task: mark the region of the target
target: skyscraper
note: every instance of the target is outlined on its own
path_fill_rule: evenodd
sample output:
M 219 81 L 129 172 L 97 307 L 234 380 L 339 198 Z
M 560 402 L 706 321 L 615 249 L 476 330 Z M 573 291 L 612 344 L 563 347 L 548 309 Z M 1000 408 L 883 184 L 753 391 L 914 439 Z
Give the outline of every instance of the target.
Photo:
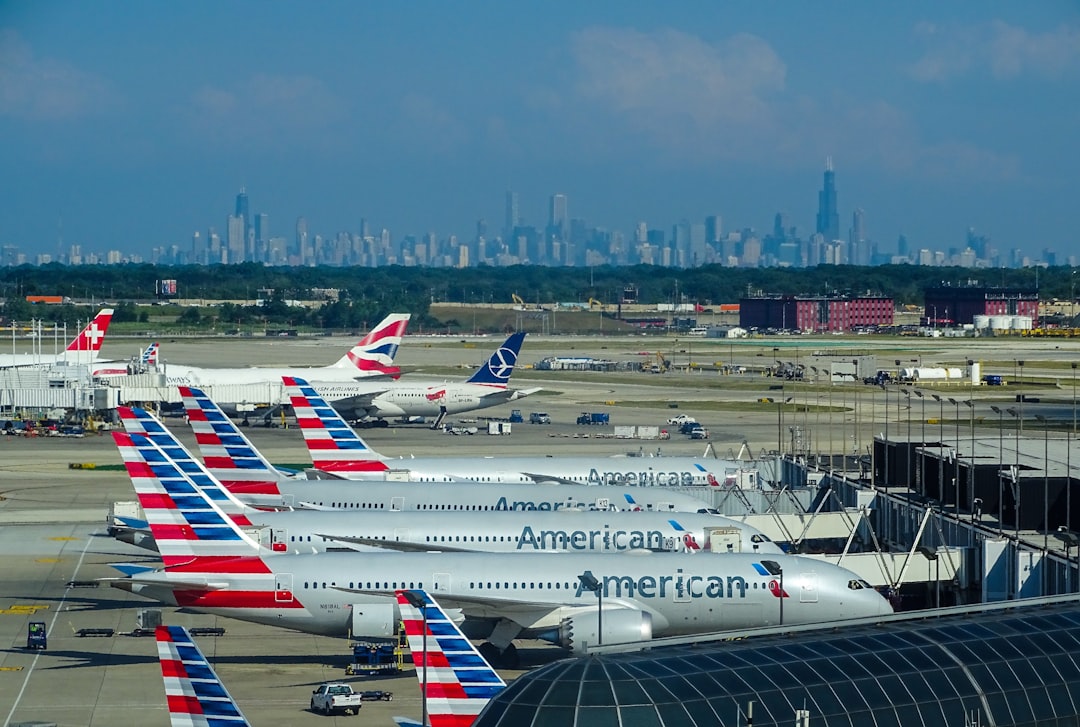
M 832 166 L 832 159 L 828 156 L 824 175 L 823 188 L 819 195 L 819 205 L 816 224 L 816 232 L 823 235 L 826 241 L 830 242 L 839 239 L 839 218 L 837 204 L 837 192 L 835 186 L 835 173 Z
M 507 191 L 505 198 L 505 209 L 504 236 L 507 240 L 511 240 L 515 229 L 520 226 L 519 201 L 517 192 Z
M 555 194 L 550 197 L 549 214 L 549 232 L 559 239 L 565 239 L 568 227 L 568 205 L 567 196 L 563 194 Z

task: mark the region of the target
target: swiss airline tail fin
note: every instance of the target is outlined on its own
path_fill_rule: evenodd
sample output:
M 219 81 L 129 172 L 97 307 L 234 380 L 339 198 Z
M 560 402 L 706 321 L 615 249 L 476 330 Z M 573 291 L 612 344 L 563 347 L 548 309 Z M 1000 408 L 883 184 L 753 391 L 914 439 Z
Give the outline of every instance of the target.
M 287 477 L 275 468 L 253 445 L 225 413 L 199 388 L 180 386 L 179 390 L 189 422 L 193 430 L 207 469 L 230 492 L 246 496 L 261 495 L 276 496 L 280 494 L 276 482 Z
M 183 627 L 160 625 L 156 630 L 158 652 L 172 727 L 202 727 L 210 725 L 222 727 L 250 727 L 249 723 L 208 661 Z
M 113 314 L 113 309 L 106 308 L 100 310 L 95 317 L 71 342 L 66 348 L 66 352 L 90 352 L 96 357 L 101 348 Z
M 356 369 L 355 377 L 378 376 L 390 376 L 396 379 L 400 374 L 400 369 L 392 365 L 406 330 L 411 314 L 390 314 L 385 318 L 362 339 L 344 356 L 330 367 Z
M 517 361 L 521 346 L 525 337 L 525 332 L 519 332 L 511 335 L 475 373 L 468 379 L 466 383 L 488 385 L 499 388 L 506 388 L 508 384 Z
M 422 690 L 426 687 L 426 692 L 421 695 L 426 702 L 430 727 L 469 727 L 491 699 L 505 688 L 506 684 L 432 597 L 423 590 L 397 590 L 395 594 L 408 640 L 409 647 Z
M 316 469 L 331 472 L 381 472 L 390 469 L 384 462 L 385 457 L 372 450 L 335 410 L 324 400 L 306 380 L 287 376 L 283 380 L 291 405 Z

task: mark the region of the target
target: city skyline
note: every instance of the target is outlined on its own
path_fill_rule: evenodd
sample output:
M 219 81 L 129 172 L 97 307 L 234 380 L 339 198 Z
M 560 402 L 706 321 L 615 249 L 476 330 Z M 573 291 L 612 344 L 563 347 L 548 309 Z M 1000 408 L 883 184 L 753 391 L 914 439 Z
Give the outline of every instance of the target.
M 186 6 L 124 2 L 93 8 L 68 0 L 6 5 L 0 15 L 0 158 L 8 173 L 0 177 L 0 244 L 59 255 L 72 245 L 103 255 L 114 249 L 149 259 L 153 248 L 190 247 L 192 232 L 228 234 L 221 201 L 245 186 L 254 196 L 244 235 L 260 222 L 283 234 L 301 217 L 322 237 L 358 231 L 361 220 L 396 237 L 472 238 L 481 218 L 493 237 L 503 231 L 507 189 L 518 193 L 517 215 L 529 225 L 547 227 L 556 194 L 564 228 L 577 218 L 633 239 L 638 223 L 669 232 L 680 221 L 721 217 L 725 229 L 771 233 L 778 214 L 803 237 L 816 231 L 821 168 L 829 156 L 839 177 L 839 239 L 855 226 L 881 249 L 895 251 L 901 234 L 913 251 L 963 247 L 967 229 L 1038 261 L 1049 248 L 1062 260 L 1078 253 L 1069 231 L 1080 166 L 1080 142 L 1072 132 L 1080 116 L 1080 10 L 1057 0 L 1035 6 L 995 3 L 953 7 L 920 1 L 886 9 L 829 3 L 773 9 L 692 2 L 671 8 L 560 2 L 508 12 L 475 4 L 399 6 L 330 2 L 311 7 L 272 1 Z

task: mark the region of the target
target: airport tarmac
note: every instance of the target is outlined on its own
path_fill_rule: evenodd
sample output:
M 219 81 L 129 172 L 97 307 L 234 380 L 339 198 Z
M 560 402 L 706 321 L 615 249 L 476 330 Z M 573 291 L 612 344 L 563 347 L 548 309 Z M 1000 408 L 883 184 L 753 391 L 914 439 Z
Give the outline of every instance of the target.
M 135 499 L 129 479 L 121 470 L 70 469 L 71 464 L 119 465 L 120 459 L 110 436 L 101 434 L 79 439 L 0 437 L 0 725 L 37 724 L 112 726 L 169 724 L 153 638 L 128 636 L 76 637 L 79 628 L 113 628 L 119 634 L 134 629 L 139 608 L 162 608 L 166 622 L 186 626 L 224 626 L 226 635 L 198 640 L 253 725 L 337 723 L 306 711 L 311 690 L 324 680 L 345 680 L 360 688 L 391 689 L 396 701 L 366 703 L 361 714 L 373 723 L 391 725 L 391 715 L 420 716 L 419 690 L 411 669 L 393 679 L 345 678 L 344 667 L 350 656 L 347 642 L 170 609 L 108 586 L 68 587 L 69 582 L 93 581 L 117 574 L 108 563 L 151 560 L 150 554 L 106 536 L 104 517 L 112 501 Z M 867 443 L 889 417 L 895 423 L 923 416 L 918 410 L 899 413 L 900 395 L 893 395 L 894 415 L 889 415 L 889 397 L 872 387 L 838 387 L 830 404 L 852 410 L 860 399 L 863 419 L 850 413 L 830 423 L 811 414 L 787 420 L 777 406 L 745 406 L 764 396 L 792 396 L 820 407 L 827 399 L 828 386 L 782 384 L 771 378 L 749 376 L 726 388 L 714 388 L 714 372 L 594 376 L 578 372 L 542 372 L 526 369 L 513 377 L 516 386 L 541 385 L 546 391 L 516 403 L 453 419 L 508 416 L 510 408 L 551 413 L 553 425 L 516 424 L 510 436 L 450 435 L 413 425 L 361 431 L 372 447 L 386 454 L 523 455 L 664 453 L 701 455 L 707 445 L 673 433 L 669 441 L 616 440 L 606 436 L 615 424 L 664 424 L 673 413 L 691 413 L 709 429 L 720 457 L 746 441 L 753 452 L 776 448 L 782 423 L 816 427 L 819 442 L 844 425 Z M 829 350 L 878 350 L 881 359 L 921 356 L 950 363 L 972 357 L 1008 361 L 1025 357 L 1025 374 L 1050 380 L 1045 386 L 1067 400 L 1078 346 L 1058 341 L 1012 341 L 1013 349 L 991 341 L 912 341 L 852 339 Z M 179 362 L 210 365 L 330 363 L 348 346 L 342 338 L 304 340 L 162 341 L 165 358 Z M 501 338 L 405 340 L 398 362 L 421 375 L 428 369 L 441 378 L 464 378 Z M 540 337 L 526 340 L 525 364 L 549 355 L 587 355 L 621 360 L 651 356 L 659 347 L 654 339 L 565 339 Z M 681 354 L 682 343 L 664 342 L 668 359 L 730 360 L 743 365 L 767 363 L 788 340 L 773 339 L 753 344 L 692 342 L 690 354 Z M 298 430 L 252 426 L 247 433 L 275 463 L 301 465 L 310 461 Z M 22 650 L 29 621 L 44 621 L 49 627 L 49 649 L 43 653 Z M 949 395 L 1005 402 L 1015 392 L 998 387 L 954 388 Z M 559 649 L 534 643 L 521 654 L 530 666 L 563 656 Z M 573 420 L 582 411 L 611 411 L 612 427 L 578 427 Z M 126 357 L 121 351 L 147 343 L 121 339 L 108 342 L 105 356 Z M 166 422 L 188 445 L 194 440 L 180 418 Z M 802 357 L 832 341 L 799 341 Z

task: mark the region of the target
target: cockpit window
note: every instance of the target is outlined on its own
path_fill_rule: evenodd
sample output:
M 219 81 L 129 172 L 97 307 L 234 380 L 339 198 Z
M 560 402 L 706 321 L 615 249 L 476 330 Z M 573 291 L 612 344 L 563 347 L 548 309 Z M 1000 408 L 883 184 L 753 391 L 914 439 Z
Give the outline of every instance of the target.
M 770 538 L 763 534 L 759 533 L 751 536 L 751 542 L 756 543 L 771 542 Z
M 873 587 L 870 583 L 864 580 L 860 579 L 853 579 L 848 581 L 848 586 L 849 590 L 853 590 L 872 589 Z

